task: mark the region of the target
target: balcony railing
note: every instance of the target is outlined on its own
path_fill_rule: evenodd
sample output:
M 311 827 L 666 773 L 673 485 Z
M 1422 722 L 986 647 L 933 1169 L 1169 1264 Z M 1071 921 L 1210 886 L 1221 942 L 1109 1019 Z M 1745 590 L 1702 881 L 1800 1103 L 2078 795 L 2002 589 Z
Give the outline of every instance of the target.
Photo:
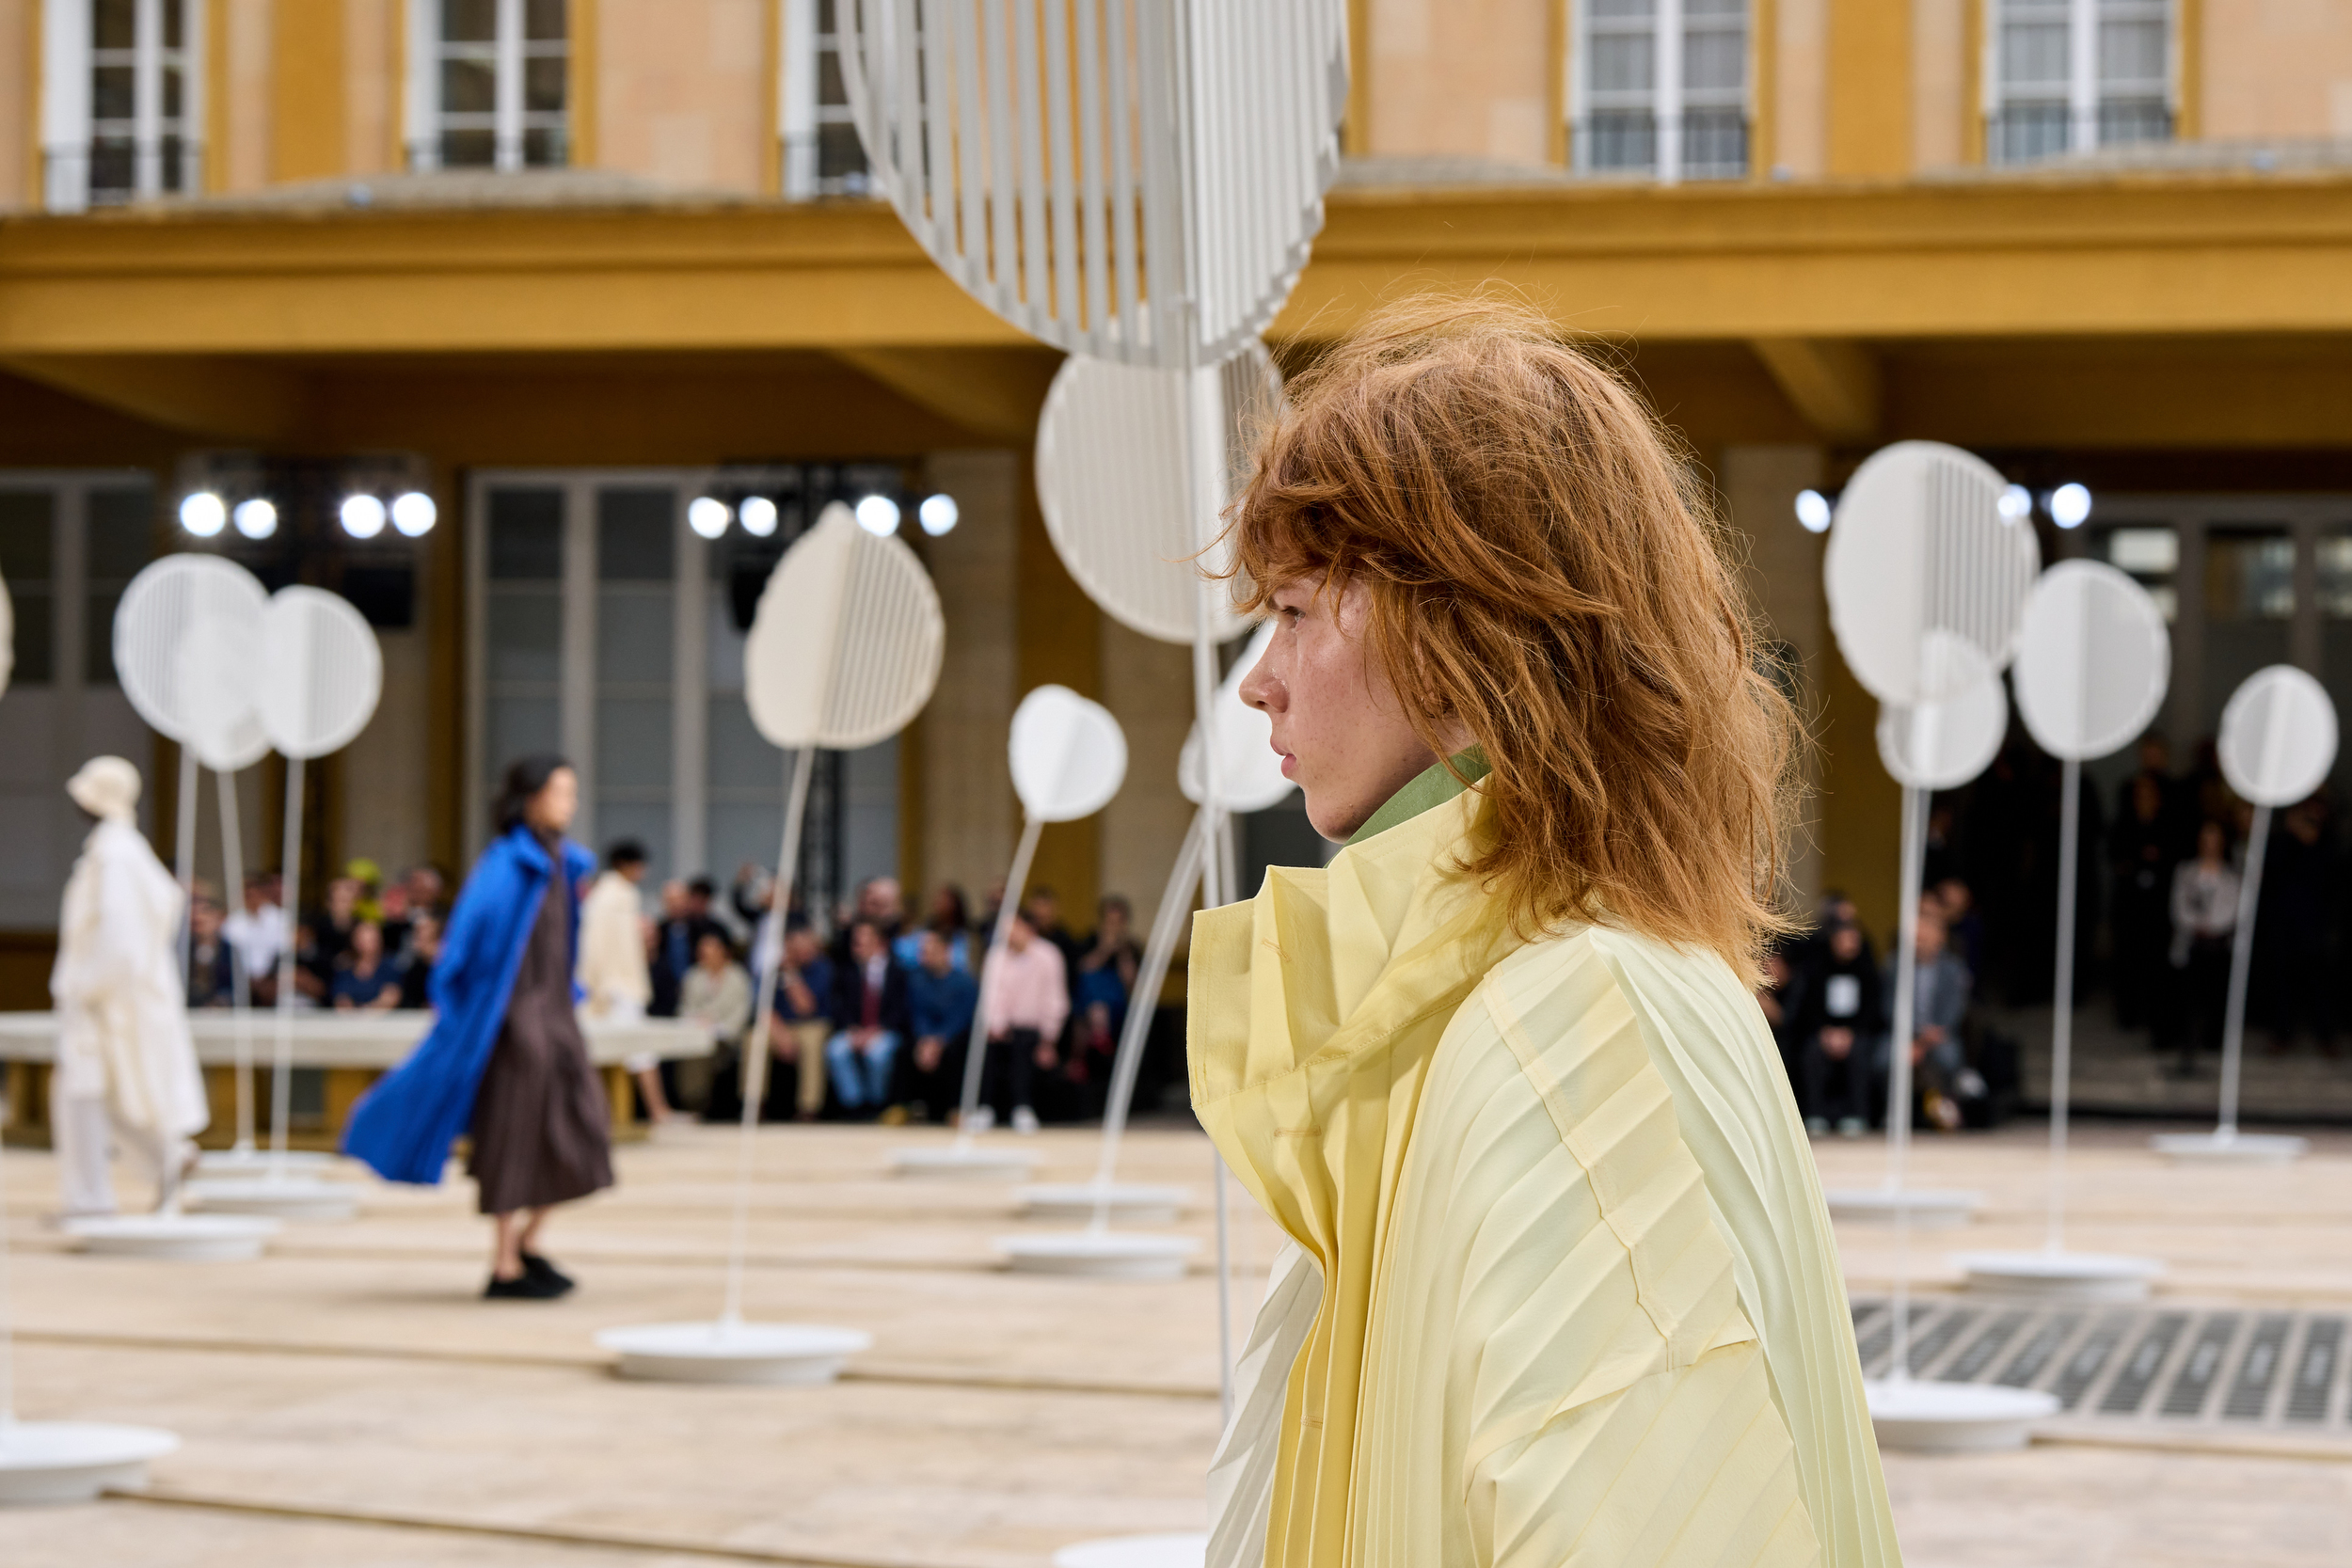
M 1726 106 L 1686 109 L 1679 118 L 1679 152 L 1672 169 L 1661 168 L 1661 157 L 1671 156 L 1657 116 L 1649 110 L 1597 110 L 1574 127 L 1578 168 L 1595 175 L 1645 175 L 1693 181 L 1742 179 L 1749 173 L 1748 123 L 1744 110 Z
M 2096 140 L 2088 147 L 2075 137 L 2075 117 L 2068 104 L 2055 102 L 2010 103 L 1987 118 L 1987 159 L 1995 164 L 2028 163 L 2063 156 L 2071 151 L 2171 140 L 2175 121 L 2171 108 L 2159 99 L 2115 99 L 2102 102 L 2086 128 Z
M 91 207 L 119 205 L 152 197 L 197 193 L 202 186 L 203 144 L 171 135 L 143 148 L 130 137 L 102 135 L 80 146 L 45 149 L 43 158 L 45 205 L 52 211 L 73 212 Z

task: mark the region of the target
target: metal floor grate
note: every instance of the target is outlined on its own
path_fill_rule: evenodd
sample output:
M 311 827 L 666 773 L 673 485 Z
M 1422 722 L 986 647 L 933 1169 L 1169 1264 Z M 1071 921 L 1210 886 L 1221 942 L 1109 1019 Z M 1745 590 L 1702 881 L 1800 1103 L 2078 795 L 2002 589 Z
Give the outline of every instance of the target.
M 2130 1420 L 2157 1431 L 2197 1427 L 2338 1440 L 2352 1438 L 2352 1360 L 2344 1353 L 2348 1312 L 2258 1310 L 2238 1307 L 2048 1305 L 1971 1299 L 1914 1298 L 1909 1362 L 1913 1376 L 1941 1381 L 1985 1383 L 2042 1389 L 2058 1398 L 2065 1416 L 2101 1424 Z M 1887 1300 L 1877 1298 L 1852 1302 L 1855 1333 L 1866 1376 L 1881 1377 L 1890 1370 L 1892 1316 Z

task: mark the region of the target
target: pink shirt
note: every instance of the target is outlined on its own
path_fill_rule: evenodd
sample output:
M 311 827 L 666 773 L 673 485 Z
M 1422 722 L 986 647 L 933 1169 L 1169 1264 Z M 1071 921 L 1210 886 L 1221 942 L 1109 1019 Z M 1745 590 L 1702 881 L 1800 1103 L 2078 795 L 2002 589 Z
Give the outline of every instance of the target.
M 1069 998 L 1064 960 L 1057 947 L 1041 938 L 1032 941 L 1025 952 L 1014 953 L 1008 946 L 993 949 L 985 959 L 981 987 L 988 1036 L 994 1038 L 1015 1028 L 1035 1029 L 1047 1042 L 1057 1038 L 1069 1013 Z

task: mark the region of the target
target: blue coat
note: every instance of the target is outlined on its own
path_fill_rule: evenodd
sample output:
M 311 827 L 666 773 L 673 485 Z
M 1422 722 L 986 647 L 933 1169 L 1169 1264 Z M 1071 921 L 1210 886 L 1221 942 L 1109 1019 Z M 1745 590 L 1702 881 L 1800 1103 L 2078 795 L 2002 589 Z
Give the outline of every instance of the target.
M 456 899 L 428 986 L 437 1016 L 431 1031 L 405 1061 L 370 1089 L 354 1108 L 343 1139 L 343 1149 L 389 1180 L 431 1185 L 438 1182 L 453 1140 L 469 1127 L 479 1085 L 505 1018 L 516 978 L 553 869 L 548 856 L 527 827 L 516 826 L 486 847 Z M 595 869 L 593 855 L 566 840 L 562 850 L 573 949 L 577 949 L 580 890 Z

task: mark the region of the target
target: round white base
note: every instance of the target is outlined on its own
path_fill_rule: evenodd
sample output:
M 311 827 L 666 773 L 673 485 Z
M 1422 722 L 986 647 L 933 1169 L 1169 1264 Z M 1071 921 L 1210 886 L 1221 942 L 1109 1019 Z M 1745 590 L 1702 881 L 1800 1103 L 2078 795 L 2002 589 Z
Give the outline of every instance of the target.
M 1202 1533 L 1188 1532 L 1117 1537 L 1081 1543 L 1057 1550 L 1051 1559 L 1052 1568 L 1203 1568 L 1209 1537 Z
M 1865 1223 L 1895 1224 L 1899 1207 L 1906 1212 L 1911 1227 L 1922 1229 L 1951 1228 L 1967 1225 L 1983 1203 L 1982 1194 L 1974 1191 L 1924 1189 L 1895 1192 L 1883 1188 L 1827 1190 L 1824 1195 L 1832 1218 Z
M 1194 1238 L 1113 1232 L 1078 1231 L 997 1238 L 996 1248 L 1012 1271 L 1128 1280 L 1168 1280 L 1181 1278 L 1200 1243 Z
M 197 1173 L 208 1177 L 261 1177 L 269 1174 L 275 1161 L 282 1162 L 280 1168 L 289 1175 L 319 1176 L 332 1169 L 339 1163 L 336 1155 L 315 1150 L 290 1150 L 278 1157 L 262 1148 L 208 1150 L 200 1155 Z
M 845 1368 L 849 1356 L 871 1348 L 871 1336 L 844 1328 L 798 1324 L 703 1322 L 628 1326 L 599 1332 L 596 1343 L 618 1356 L 616 1370 L 624 1378 L 691 1383 L 780 1386 L 815 1386 L 833 1382 Z
M 2063 1252 L 2029 1251 L 1958 1254 L 1950 1260 L 1963 1271 L 1968 1290 L 2083 1302 L 2125 1302 L 2145 1299 L 2152 1281 L 2163 1275 L 2166 1266 L 2158 1259 L 2125 1256 Z
M 937 1180 L 1018 1180 L 1027 1176 L 1042 1157 L 1032 1151 L 993 1144 L 987 1146 L 977 1145 L 914 1148 L 894 1150 L 891 1157 L 893 1174 L 902 1177 Z
M 1038 1185 L 1023 1187 L 1016 1193 L 1024 1218 L 1089 1224 L 1100 1208 L 1112 1221 L 1136 1225 L 1165 1225 L 1176 1223 L 1190 1194 L 1182 1186 L 1113 1182 Z
M 1915 1381 L 1895 1382 L 1867 1379 L 1863 1388 L 1881 1447 L 1924 1452 L 1956 1452 L 2010 1449 L 2026 1446 L 2034 1423 L 2057 1414 L 2060 1406 L 2054 1396 L 2039 1391 L 1996 1386 Z
M 176 1450 L 180 1440 L 168 1431 L 142 1426 L 70 1422 L 0 1423 L 0 1506 L 79 1503 L 91 1500 L 107 1489 L 138 1489 L 146 1485 L 148 1462 Z
M 63 1227 L 77 1251 L 159 1260 L 198 1262 L 245 1260 L 260 1257 L 267 1241 L 281 1227 L 276 1219 L 254 1216 L 214 1214 L 151 1214 L 83 1218 L 68 1221 Z
M 198 1178 L 185 1184 L 184 1195 L 197 1209 L 212 1213 L 257 1215 L 305 1221 L 339 1221 L 356 1218 L 358 1209 L 358 1188 L 352 1184 L 294 1176 L 273 1180 L 265 1176 L 255 1178 Z
M 2151 1139 L 2151 1147 L 2158 1153 L 2184 1164 L 2221 1163 L 2268 1164 L 2286 1164 L 2308 1151 L 2308 1140 L 2299 1136 L 2217 1132 L 2201 1134 L 2157 1134 Z

